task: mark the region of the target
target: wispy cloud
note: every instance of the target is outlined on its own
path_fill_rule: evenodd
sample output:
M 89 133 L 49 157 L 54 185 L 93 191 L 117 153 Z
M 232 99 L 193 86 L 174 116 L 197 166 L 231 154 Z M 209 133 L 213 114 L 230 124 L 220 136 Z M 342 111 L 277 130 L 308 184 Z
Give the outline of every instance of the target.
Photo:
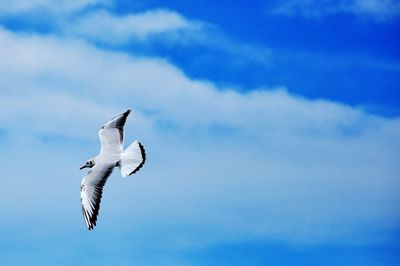
M 147 40 L 150 37 L 156 37 L 162 35 L 166 38 L 170 38 L 173 33 L 177 39 L 179 33 L 187 33 L 200 31 L 202 27 L 202 23 L 198 21 L 191 21 L 178 13 L 167 9 L 157 9 L 123 15 L 117 14 L 111 12 L 114 1 L 110 0 L 87 0 L 65 1 L 57 2 L 45 0 L 36 0 L 32 1 L 10 1 L 0 7 L 0 21 L 11 17 L 16 20 L 20 19 L 22 24 L 26 25 L 28 30 L 33 30 L 28 26 L 32 25 L 35 26 L 42 21 L 52 25 L 51 33 L 66 34 L 108 44 L 124 44 L 128 42 Z M 47 26 L 42 23 L 43 28 Z
M 380 241 L 380 230 L 396 227 L 400 218 L 393 210 L 399 202 L 398 158 L 400 149 L 398 140 L 400 120 L 373 116 L 345 105 L 323 100 L 312 101 L 289 94 L 282 88 L 257 90 L 243 94 L 208 82 L 190 79 L 177 68 L 166 61 L 155 58 L 146 58 L 100 49 L 87 42 L 63 39 L 59 37 L 21 36 L 1 29 L 0 34 L 1 45 L 0 80 L 1 91 L 0 122 L 10 144 L 5 147 L 7 158 L 1 157 L 3 161 L 20 156 L 20 152 L 24 150 L 24 156 L 40 156 L 40 151 L 63 146 L 63 153 L 59 155 L 57 167 L 60 176 L 55 182 L 53 173 L 38 169 L 38 158 L 24 166 L 31 171 L 29 175 L 12 171 L 18 161 L 9 160 L 5 175 L 19 177 L 8 179 L 0 194 L 4 203 L 11 192 L 5 187 L 17 187 L 24 179 L 29 185 L 30 192 L 17 198 L 21 204 L 2 206 L 12 219 L 19 219 L 14 213 L 27 204 L 34 210 L 43 204 L 50 208 L 47 194 L 35 193 L 36 204 L 31 204 L 33 191 L 43 191 L 43 184 L 51 186 L 63 179 L 66 185 L 58 188 L 57 195 L 67 196 L 78 181 L 64 175 L 71 175 L 74 161 L 70 156 L 77 147 L 62 144 L 69 139 L 93 140 L 101 123 L 121 109 L 132 106 L 134 110 L 133 120 L 127 126 L 127 132 L 135 132 L 147 147 L 149 155 L 148 166 L 134 183 L 141 188 L 132 194 L 124 184 L 112 183 L 114 195 L 124 195 L 125 199 L 108 197 L 102 207 L 102 217 L 125 217 L 123 221 L 113 221 L 112 225 L 122 228 L 125 223 L 165 228 L 169 233 L 168 242 L 173 246 L 184 241 L 185 245 L 208 245 L 219 242 L 257 238 L 265 238 L 303 243 L 348 241 L 369 242 Z M 134 203 L 134 215 L 127 215 L 125 207 L 117 207 L 119 200 Z M 96 137 L 87 148 L 97 153 L 98 142 Z M 41 160 L 51 161 L 51 155 L 45 151 Z M 48 218 L 58 226 L 61 216 Z M 40 185 L 29 181 L 40 174 Z M 45 141 L 54 137 L 62 137 L 55 143 Z M 167 229 L 176 226 L 179 220 L 183 229 Z M 82 153 L 75 163 L 86 159 Z M 127 142 L 131 141 L 131 133 L 127 134 Z M 189 227 L 190 234 L 183 233 Z M 214 234 L 203 234 L 204 230 Z M 106 229 L 108 222 L 102 224 Z
M 119 47 L 131 44 L 140 45 L 151 47 L 156 43 L 161 43 L 168 47 L 199 47 L 203 49 L 202 58 L 211 58 L 218 54 L 222 56 L 231 65 L 251 64 L 266 65 L 270 63 L 271 53 L 270 49 L 261 45 L 244 43 L 238 40 L 232 39 L 216 26 L 202 21 L 192 20 L 175 11 L 163 8 L 153 9 L 136 13 L 118 14 L 114 12 L 112 8 L 114 1 L 100 0 L 95 1 L 87 0 L 69 2 L 65 5 L 45 0 L 16 2 L 0 7 L 0 21 L 5 20 L 11 16 L 23 26 L 20 31 L 32 32 L 39 31 L 44 28 L 48 33 L 61 36 L 99 43 L 115 47 Z
M 73 1 L 65 0 L 61 0 L 56 2 L 49 0 L 20 0 L 16 1 L 10 0 L 3 0 L 0 9 L 0 16 L 6 16 L 27 15 L 27 14 L 40 16 L 52 14 L 57 15 L 64 15 L 77 12 L 87 8 L 93 7 L 104 6 L 110 6 L 114 0 L 71 0 Z
M 164 9 L 156 9 L 136 14 L 132 14 L 124 16 L 119 16 L 112 14 L 105 10 L 98 10 L 79 17 L 72 23 L 65 24 L 62 29 L 67 31 L 72 34 L 109 44 L 122 44 L 136 40 L 144 40 L 150 37 L 168 33 L 172 34 L 184 31 L 190 32 L 200 30 L 201 26 L 200 22 L 190 21 L 179 14 L 175 12 Z
M 369 18 L 376 21 L 384 21 L 392 19 L 400 15 L 400 2 L 393 0 L 343 0 L 337 1 L 325 0 L 321 1 L 315 0 L 292 0 L 288 1 L 280 1 L 267 12 L 277 15 L 290 16 L 302 16 L 312 18 L 322 17 L 328 15 L 340 13 L 350 14 L 359 17 Z

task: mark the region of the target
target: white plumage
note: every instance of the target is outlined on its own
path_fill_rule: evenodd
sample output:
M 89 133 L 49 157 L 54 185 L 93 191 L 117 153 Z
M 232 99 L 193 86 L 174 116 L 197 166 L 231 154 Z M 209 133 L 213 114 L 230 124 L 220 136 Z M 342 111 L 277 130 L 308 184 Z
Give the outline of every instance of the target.
M 101 145 L 100 153 L 95 158 L 88 161 L 80 169 L 87 168 L 91 168 L 87 174 L 83 179 L 81 185 L 81 196 L 82 210 L 86 225 L 89 230 L 93 229 L 96 223 L 101 201 L 103 188 L 114 167 L 119 166 L 122 176 L 125 177 L 133 174 L 141 168 L 145 162 L 146 158 L 144 147 L 139 141 L 134 141 L 124 152 L 123 147 L 124 134 L 123 129 L 130 110 L 128 110 L 124 113 L 115 117 L 108 122 L 100 129 L 99 134 Z

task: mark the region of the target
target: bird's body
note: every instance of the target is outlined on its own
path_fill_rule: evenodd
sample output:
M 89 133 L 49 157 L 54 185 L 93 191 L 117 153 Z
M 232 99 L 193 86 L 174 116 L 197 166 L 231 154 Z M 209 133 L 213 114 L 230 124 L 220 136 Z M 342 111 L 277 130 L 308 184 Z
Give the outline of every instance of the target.
M 88 161 L 81 168 L 91 168 L 88 173 L 83 179 L 81 185 L 81 196 L 82 210 L 85 222 L 89 230 L 92 230 L 96 224 L 97 216 L 99 211 L 103 188 L 108 178 L 111 174 L 114 168 L 118 166 L 120 168 L 122 176 L 126 177 L 135 173 L 142 167 L 146 159 L 145 150 L 140 142 L 134 141 L 125 151 L 123 148 L 123 128 L 130 111 L 128 109 L 126 112 L 112 119 L 100 129 L 99 134 L 101 145 L 100 153 L 94 158 Z

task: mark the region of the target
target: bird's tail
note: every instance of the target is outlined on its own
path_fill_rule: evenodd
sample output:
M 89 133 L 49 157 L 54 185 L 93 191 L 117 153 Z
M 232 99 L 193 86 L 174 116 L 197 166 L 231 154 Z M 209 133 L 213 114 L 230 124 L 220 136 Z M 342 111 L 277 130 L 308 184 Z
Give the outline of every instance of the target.
M 138 141 L 134 141 L 121 155 L 121 159 L 119 165 L 121 171 L 122 177 L 126 177 L 133 174 L 139 170 L 144 164 L 146 159 L 146 156 L 144 148 L 142 144 Z

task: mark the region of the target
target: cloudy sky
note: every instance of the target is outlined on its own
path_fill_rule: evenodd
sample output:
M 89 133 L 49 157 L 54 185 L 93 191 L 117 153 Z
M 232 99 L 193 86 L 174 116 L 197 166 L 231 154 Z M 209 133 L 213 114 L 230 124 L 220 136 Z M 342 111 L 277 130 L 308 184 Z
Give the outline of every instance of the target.
M 400 71 L 400 4 L 395 0 L 313 0 L 263 1 L 61 0 L 3 0 L 0 9 L 0 157 L 2 169 L 0 192 L 0 265 L 7 265 L 207 265 L 398 265 L 400 261 Z M 98 224 L 94 231 L 87 231 L 81 212 L 79 190 L 84 172 L 77 169 L 99 151 L 98 130 L 107 120 L 129 108 L 134 110 L 125 127 L 127 144 L 138 138 L 146 147 L 148 161 L 136 175 L 125 179 L 115 170 L 105 188 Z

